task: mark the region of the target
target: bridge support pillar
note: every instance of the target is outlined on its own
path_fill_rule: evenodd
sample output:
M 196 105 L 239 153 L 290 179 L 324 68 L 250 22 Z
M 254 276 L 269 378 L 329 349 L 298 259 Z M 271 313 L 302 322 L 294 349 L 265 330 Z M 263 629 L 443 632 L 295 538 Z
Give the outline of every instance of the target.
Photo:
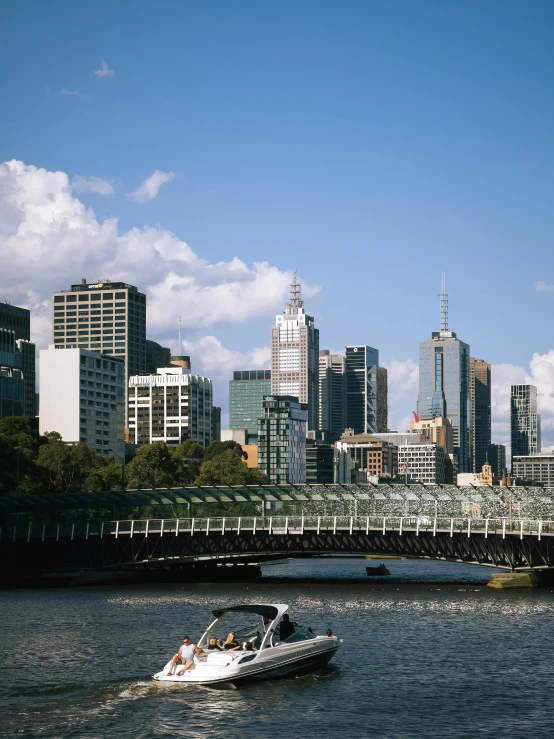
M 500 589 L 531 588 L 538 588 L 541 584 L 540 573 L 530 572 L 503 572 L 493 574 L 489 580 L 488 587 Z

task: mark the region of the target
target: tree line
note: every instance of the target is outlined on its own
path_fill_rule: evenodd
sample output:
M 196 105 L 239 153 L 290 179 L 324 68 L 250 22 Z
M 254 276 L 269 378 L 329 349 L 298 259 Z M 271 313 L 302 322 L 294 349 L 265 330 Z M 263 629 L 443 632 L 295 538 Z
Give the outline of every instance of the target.
M 29 419 L 20 415 L 0 419 L 0 493 L 17 492 L 23 493 L 86 492 L 121 489 L 123 485 L 122 462 L 111 457 L 98 454 L 83 443 L 72 445 L 65 444 L 58 433 L 50 432 L 38 437 L 32 433 Z M 173 448 L 160 441 L 139 447 L 124 471 L 126 489 L 170 487 L 189 485 L 227 485 L 268 484 L 268 478 L 256 469 L 249 468 L 246 463 L 247 453 L 234 441 L 216 441 L 205 448 L 193 441 L 187 440 Z

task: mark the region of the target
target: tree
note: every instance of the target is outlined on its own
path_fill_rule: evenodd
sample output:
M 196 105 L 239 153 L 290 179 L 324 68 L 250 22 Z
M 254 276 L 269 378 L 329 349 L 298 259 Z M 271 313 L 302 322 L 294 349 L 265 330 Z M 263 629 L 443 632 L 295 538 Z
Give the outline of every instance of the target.
M 32 435 L 30 421 L 27 417 L 19 416 L 11 416 L 0 419 L 0 491 L 5 492 L 17 491 L 22 492 L 37 492 L 40 488 L 40 476 L 35 462 L 39 441 Z
M 207 462 L 215 457 L 228 451 L 232 451 L 238 459 L 247 459 L 247 453 L 243 450 L 241 445 L 234 441 L 230 440 L 224 442 L 218 441 L 214 441 L 204 450 L 203 457 L 203 461 Z
M 178 477 L 177 472 L 177 464 L 172 452 L 164 442 L 157 442 L 139 447 L 135 456 L 126 467 L 127 488 L 145 488 L 168 487 L 174 486 Z
M 58 433 L 54 432 L 45 435 L 47 443 L 40 447 L 37 463 L 42 472 L 43 479 L 46 487 L 53 492 L 88 491 L 99 488 L 93 488 L 91 484 L 86 484 L 87 480 L 94 479 L 94 473 L 106 467 L 108 463 L 103 456 L 96 453 L 83 443 L 72 446 L 65 444 Z
M 200 469 L 200 473 L 195 482 L 196 485 L 232 485 L 265 484 L 269 483 L 267 477 L 256 469 L 250 469 L 236 454 L 235 449 L 227 449 L 227 450 L 204 462 Z
M 199 473 L 203 458 L 204 448 L 199 444 L 189 439 L 179 444 L 173 452 L 173 457 L 176 463 L 177 469 L 177 475 L 176 484 L 191 485 Z

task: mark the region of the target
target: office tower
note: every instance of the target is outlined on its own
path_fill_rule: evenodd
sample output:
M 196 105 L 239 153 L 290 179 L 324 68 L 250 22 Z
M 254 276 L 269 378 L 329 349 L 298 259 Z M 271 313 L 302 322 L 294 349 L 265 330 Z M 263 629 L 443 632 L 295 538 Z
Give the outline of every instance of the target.
M 98 453 L 124 459 L 124 416 L 125 376 L 123 359 L 105 355 L 80 348 L 57 349 L 52 344 L 48 349 L 40 351 L 40 410 L 39 425 L 40 435 L 49 432 L 58 432 L 64 442 L 72 443 L 82 442 Z
M 308 406 L 308 430 L 318 430 L 319 398 L 318 364 L 319 344 L 319 332 L 314 325 L 314 319 L 305 313 L 295 269 L 293 282 L 291 286 L 290 301 L 283 315 L 276 316 L 276 325 L 271 332 L 271 394 L 275 396 L 295 396 L 299 402 Z
M 328 433 L 331 440 L 336 440 L 342 435 L 346 426 L 346 403 L 345 380 L 345 359 L 342 355 L 331 354 L 330 350 L 324 349 L 319 351 L 319 429 Z
M 393 478 L 398 475 L 398 449 L 394 444 L 370 434 L 359 434 L 351 436 L 343 436 L 341 440 L 336 443 L 336 447 L 339 453 L 347 452 L 350 457 L 350 479 L 344 479 L 339 477 L 338 482 L 343 483 L 364 483 L 373 477 L 373 482 L 377 482 L 380 477 Z
M 308 418 L 307 405 L 299 402 L 297 396 L 274 396 L 263 401 L 263 417 L 258 420 L 258 469 L 266 475 L 272 484 L 294 484 L 306 482 L 306 425 Z
M 505 475 L 507 470 L 506 463 L 506 448 L 504 445 L 496 444 L 489 444 L 487 452 L 487 461 L 491 466 L 494 479 L 497 481 L 501 480 Z
M 379 359 L 378 350 L 368 346 L 361 345 L 359 346 L 346 346 L 345 351 L 346 410 L 346 427 L 353 429 L 355 434 L 373 433 L 377 431 L 377 378 Z
M 511 457 L 539 454 L 541 450 L 541 421 L 540 416 L 537 412 L 537 390 L 535 386 L 529 385 L 511 385 Z
M 258 444 L 258 421 L 263 415 L 263 399 L 271 395 L 271 371 L 266 369 L 254 370 L 234 371 L 233 379 L 229 381 L 229 429 L 246 429 L 245 444 Z
M 152 374 L 156 373 L 158 367 L 168 367 L 171 362 L 171 353 L 170 349 L 166 347 L 162 347 L 159 343 L 146 339 L 145 344 L 145 374 Z
M 127 417 L 128 401 L 128 388 L 127 381 L 130 376 L 145 372 L 146 362 L 146 296 L 135 287 L 122 282 L 102 281 L 92 284 L 83 279 L 81 283 L 72 285 L 70 290 L 57 292 L 53 296 L 53 339 L 55 348 L 80 348 L 92 350 L 123 359 L 125 367 L 126 385 L 126 398 L 125 411 Z
M 554 454 L 533 454 L 525 456 L 512 456 L 512 477 L 515 485 L 538 485 L 548 487 L 554 487 Z
M 6 415 L 24 415 L 33 420 L 36 414 L 36 393 L 35 344 L 30 341 L 30 311 L 7 303 L 0 303 L 0 328 L 2 335 L 0 342 L 3 354 L 0 360 L 1 367 L 0 371 L 2 387 L 0 389 L 0 418 Z M 23 398 L 21 398 L 21 383 L 23 387 Z
M 419 382 L 418 415 L 422 421 L 444 416 L 451 421 L 453 433 L 454 453 L 457 471 L 462 472 L 469 472 L 471 468 L 469 384 L 469 367 L 470 349 L 469 345 L 459 340 L 454 332 L 448 328 L 448 299 L 443 272 L 443 290 L 441 296 L 441 318 L 440 331 L 432 333 L 432 338 L 419 344 Z
M 427 440 L 441 446 L 448 455 L 453 455 L 454 451 L 453 432 L 452 425 L 448 418 L 440 417 L 426 420 L 415 419 L 410 422 L 410 431 L 419 434 L 422 441 Z
M 491 365 L 483 360 L 470 357 L 470 391 L 471 425 L 470 434 L 473 472 L 479 473 L 487 462 L 487 450 L 491 440 Z
M 190 356 L 186 355 L 177 355 L 175 356 L 171 356 L 170 361 L 171 365 L 179 366 L 189 371 L 191 368 Z
M 213 406 L 212 405 L 211 425 L 211 441 L 219 441 L 221 438 L 221 407 Z
M 416 444 L 402 445 L 398 446 L 398 470 L 399 476 L 407 481 L 418 482 L 426 484 L 442 484 L 447 482 L 446 476 L 450 460 L 444 448 L 438 444 L 421 442 Z
M 212 383 L 210 379 L 191 374 L 189 370 L 179 366 L 168 368 L 158 368 L 157 374 L 147 375 L 136 375 L 129 378 L 129 441 L 134 444 L 142 445 L 160 441 L 176 446 L 187 439 L 197 442 L 203 446 L 208 446 L 212 440 Z
M 335 482 L 335 448 L 330 444 L 322 443 L 308 437 L 306 440 L 306 483 L 311 484 L 331 484 Z
M 377 370 L 377 394 L 376 401 L 377 405 L 376 418 L 376 431 L 380 433 L 384 433 L 388 431 L 388 373 L 386 368 L 378 367 Z

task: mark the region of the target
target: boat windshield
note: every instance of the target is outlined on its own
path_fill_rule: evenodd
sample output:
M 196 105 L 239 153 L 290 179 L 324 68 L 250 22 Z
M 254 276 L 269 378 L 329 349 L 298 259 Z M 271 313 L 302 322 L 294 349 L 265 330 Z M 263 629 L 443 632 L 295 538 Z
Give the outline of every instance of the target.
M 316 638 L 314 634 L 313 634 L 304 627 L 295 626 L 295 632 L 281 642 L 288 644 Z

